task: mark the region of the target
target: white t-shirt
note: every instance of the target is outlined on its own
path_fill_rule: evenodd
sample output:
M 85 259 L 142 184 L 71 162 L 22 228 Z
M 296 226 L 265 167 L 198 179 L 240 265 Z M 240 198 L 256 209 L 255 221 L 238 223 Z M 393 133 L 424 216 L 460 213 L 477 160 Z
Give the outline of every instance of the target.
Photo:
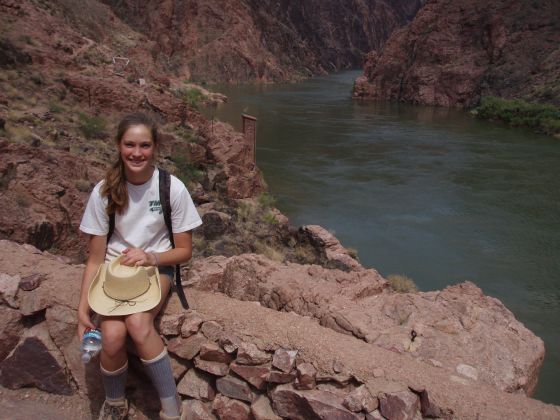
M 129 201 L 127 209 L 121 214 L 115 213 L 115 228 L 107 246 L 106 261 L 109 261 L 121 254 L 125 248 L 140 248 L 147 252 L 164 252 L 172 248 L 159 199 L 159 172 L 156 167 L 150 180 L 140 185 L 135 185 L 127 182 Z M 173 233 L 179 233 L 191 230 L 201 225 L 202 221 L 184 184 L 172 174 L 170 194 L 172 229 Z M 80 230 L 86 233 L 100 236 L 107 235 L 109 230 L 109 217 L 106 212 L 107 198 L 101 196 L 101 189 L 103 180 L 94 187 L 87 204 L 80 226 Z

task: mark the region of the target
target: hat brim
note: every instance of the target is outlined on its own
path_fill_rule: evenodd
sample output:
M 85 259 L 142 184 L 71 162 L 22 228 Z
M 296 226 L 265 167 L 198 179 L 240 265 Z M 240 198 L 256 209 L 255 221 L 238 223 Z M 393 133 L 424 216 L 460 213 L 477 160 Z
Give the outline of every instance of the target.
M 161 300 L 160 276 L 157 267 L 153 267 L 153 270 L 147 270 L 153 274 L 149 276 L 150 286 L 147 292 L 137 298 L 125 302 L 116 300 L 106 295 L 103 289 L 108 262 L 100 265 L 88 291 L 88 303 L 92 310 L 97 313 L 104 316 L 120 316 L 149 311 L 158 305 Z

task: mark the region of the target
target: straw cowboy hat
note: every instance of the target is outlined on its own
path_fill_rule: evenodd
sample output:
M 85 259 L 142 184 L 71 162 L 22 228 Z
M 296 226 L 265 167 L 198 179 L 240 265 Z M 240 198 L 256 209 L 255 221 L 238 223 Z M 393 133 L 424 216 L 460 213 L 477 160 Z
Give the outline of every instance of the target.
M 105 263 L 100 266 L 90 286 L 88 294 L 88 302 L 91 308 L 98 314 L 108 316 L 121 316 L 150 310 L 159 304 L 161 297 L 160 277 L 157 267 L 128 266 L 119 264 L 123 256 L 119 256 L 109 263 Z

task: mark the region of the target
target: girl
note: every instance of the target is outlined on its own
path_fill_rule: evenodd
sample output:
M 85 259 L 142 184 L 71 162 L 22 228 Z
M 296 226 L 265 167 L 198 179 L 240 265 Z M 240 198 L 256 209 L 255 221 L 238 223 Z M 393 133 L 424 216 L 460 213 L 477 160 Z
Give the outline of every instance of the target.
M 99 267 L 103 262 L 112 260 L 122 254 L 121 264 L 132 266 L 158 266 L 161 280 L 161 300 L 156 307 L 148 311 L 122 316 L 101 316 L 102 348 L 100 355 L 100 368 L 106 395 L 99 419 L 126 419 L 128 411 L 128 403 L 124 395 L 128 361 L 125 346 L 126 336 L 130 335 L 141 359 L 158 392 L 162 406 L 160 419 L 180 419 L 180 401 L 178 397 L 168 355 L 161 338 L 154 327 L 154 319 L 160 310 L 170 289 L 173 279 L 173 266 L 188 261 L 192 254 L 192 230 L 202 223 L 185 185 L 175 177 L 171 176 L 170 198 L 174 245 L 173 250 L 163 216 L 159 196 L 158 170 L 154 165 L 158 142 L 157 126 L 146 115 L 137 113 L 125 116 L 119 124 L 116 138 L 118 154 L 118 160 L 108 171 L 104 180 L 95 186 L 89 200 L 79 229 L 89 235 L 89 254 L 82 281 L 81 295 L 78 310 L 78 332 L 80 339 L 87 328 L 96 328 L 91 321 L 88 300 L 89 287 Z M 115 213 L 115 225 L 114 232 L 108 240 L 110 213 Z

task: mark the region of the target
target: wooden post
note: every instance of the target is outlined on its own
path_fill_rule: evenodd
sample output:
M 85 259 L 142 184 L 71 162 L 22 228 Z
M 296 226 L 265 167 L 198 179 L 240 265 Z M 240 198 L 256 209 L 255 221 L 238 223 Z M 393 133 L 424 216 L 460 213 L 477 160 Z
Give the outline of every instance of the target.
M 256 168 L 256 140 L 257 118 L 246 114 L 242 114 L 243 130 L 244 135 L 246 140 L 252 145 L 253 157 L 253 170 L 257 169 Z

